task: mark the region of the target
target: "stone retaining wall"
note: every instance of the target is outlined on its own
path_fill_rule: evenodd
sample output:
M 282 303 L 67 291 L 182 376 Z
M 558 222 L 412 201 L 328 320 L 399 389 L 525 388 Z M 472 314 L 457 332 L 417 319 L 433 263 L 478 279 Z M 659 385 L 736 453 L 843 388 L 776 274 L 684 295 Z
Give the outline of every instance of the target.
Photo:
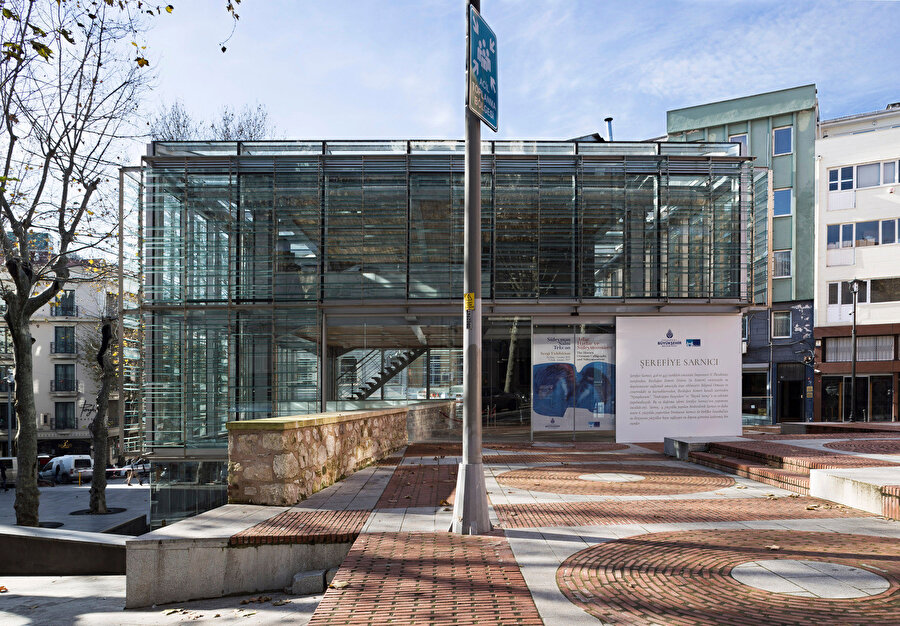
M 360 469 L 387 456 L 408 443 L 407 424 L 428 422 L 451 410 L 452 401 L 364 411 L 342 412 L 231 422 L 227 424 L 229 433 L 228 502 L 282 506 L 295 504 Z

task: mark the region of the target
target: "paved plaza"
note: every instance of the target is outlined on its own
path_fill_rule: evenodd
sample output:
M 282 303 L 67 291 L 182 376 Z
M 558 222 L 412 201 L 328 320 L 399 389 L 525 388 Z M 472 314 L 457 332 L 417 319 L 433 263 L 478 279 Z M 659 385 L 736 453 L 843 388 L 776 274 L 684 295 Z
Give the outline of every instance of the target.
M 149 624 L 224 622 L 339 624 L 807 624 L 814 620 L 830 624 L 900 624 L 900 522 L 786 489 L 662 455 L 659 445 L 486 443 L 484 457 L 493 531 L 480 537 L 448 534 L 460 451 L 459 444 L 413 444 L 395 456 L 360 471 L 292 508 L 273 508 L 267 520 L 261 507 L 233 506 L 247 522 L 231 536 L 230 545 L 355 540 L 325 595 L 305 597 L 268 593 L 262 602 L 240 604 L 241 600 L 259 600 L 261 594 L 123 611 L 124 577 L 98 577 L 78 581 L 77 589 L 62 601 L 50 591 L 75 584 L 61 577 L 44 583 L 22 577 L 2 582 L 11 590 L 0 599 L 0 622 L 9 623 Z M 900 435 L 887 433 L 817 435 L 749 435 L 726 444 L 762 458 L 782 455 L 794 467 L 872 468 L 893 473 L 900 465 Z

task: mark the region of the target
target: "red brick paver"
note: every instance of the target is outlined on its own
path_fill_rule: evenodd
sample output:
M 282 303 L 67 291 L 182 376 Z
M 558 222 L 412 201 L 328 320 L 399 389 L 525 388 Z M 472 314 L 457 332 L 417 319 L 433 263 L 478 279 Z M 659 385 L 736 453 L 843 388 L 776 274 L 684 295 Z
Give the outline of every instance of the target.
M 229 540 L 229 545 L 296 544 L 337 543 L 350 542 L 355 540 L 371 511 L 365 510 L 326 511 L 292 511 L 284 512 L 232 536 Z
M 788 469 L 828 469 L 883 466 L 895 466 L 899 464 L 890 462 L 837 453 L 830 453 L 820 450 L 768 441 L 745 441 L 745 442 L 711 443 L 708 450 L 710 454 L 720 454 L 751 459 L 766 463 L 776 464 Z
M 414 443 L 409 445 L 404 453 L 404 457 L 460 456 L 462 453 L 462 447 L 460 443 L 455 443 L 450 442 L 446 443 Z
M 785 519 L 871 517 L 869 513 L 807 497 L 784 497 L 780 498 L 738 498 L 614 501 L 495 505 L 494 510 L 504 528 L 532 528 L 537 527 L 669 523 L 720 522 Z
M 850 440 L 823 444 L 825 448 L 867 454 L 900 454 L 900 438 L 895 439 L 867 440 Z
M 361 535 L 354 544 L 327 592 L 310 621 L 310 626 L 357 624 L 543 624 L 530 593 L 505 537 L 495 534 L 491 536 L 463 536 L 447 533 L 377 533 Z
M 552 463 L 588 463 L 634 461 L 667 460 L 664 456 L 651 453 L 641 454 L 616 453 L 612 454 L 601 454 L 565 452 L 561 453 L 551 453 L 541 454 L 533 453 L 484 455 L 482 459 L 485 464 L 509 464 Z
M 458 469 L 457 465 L 453 464 L 435 465 L 411 465 L 399 466 L 394 472 L 390 481 L 379 499 L 376 508 L 438 507 L 445 503 L 452 503 Z
M 498 482 L 509 487 L 531 491 L 584 495 L 665 495 L 711 491 L 734 485 L 735 481 L 732 477 L 685 467 L 609 463 L 605 464 L 583 464 L 533 468 L 510 471 L 497 475 Z M 582 479 L 578 476 L 594 473 L 624 473 L 645 476 L 644 480 L 632 482 L 601 482 Z
M 610 442 L 572 442 L 550 446 L 537 442 L 529 444 L 527 443 L 497 443 L 487 442 L 483 446 L 488 449 L 510 451 L 517 452 L 521 451 L 530 452 L 550 452 L 573 451 L 596 452 L 605 452 L 628 449 L 629 445 Z
M 895 539 L 866 536 L 792 531 L 711 531 L 707 530 L 650 534 L 601 544 L 572 555 L 557 570 L 557 581 L 563 593 L 574 603 L 606 623 L 625 624 L 663 624 L 677 626 L 718 624 L 754 626 L 761 624 L 897 624 L 900 619 L 900 562 Z M 730 575 L 732 569 L 742 563 L 769 559 L 794 559 L 832 562 L 868 570 L 890 581 L 890 590 L 875 596 L 849 599 L 805 598 L 763 591 L 737 582 Z

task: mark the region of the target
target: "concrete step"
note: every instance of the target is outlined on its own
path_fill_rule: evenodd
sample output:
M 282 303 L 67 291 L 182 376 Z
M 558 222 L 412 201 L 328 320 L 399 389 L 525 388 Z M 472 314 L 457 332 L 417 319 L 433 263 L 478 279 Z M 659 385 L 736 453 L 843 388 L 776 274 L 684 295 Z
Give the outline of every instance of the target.
M 778 487 L 803 495 L 809 495 L 809 473 L 788 469 L 777 468 L 764 464 L 737 457 L 732 457 L 710 452 L 691 452 L 688 457 L 690 461 L 702 465 Z
M 863 468 L 821 469 L 812 470 L 810 478 L 810 495 L 894 519 L 900 518 L 900 467 L 867 467 Z

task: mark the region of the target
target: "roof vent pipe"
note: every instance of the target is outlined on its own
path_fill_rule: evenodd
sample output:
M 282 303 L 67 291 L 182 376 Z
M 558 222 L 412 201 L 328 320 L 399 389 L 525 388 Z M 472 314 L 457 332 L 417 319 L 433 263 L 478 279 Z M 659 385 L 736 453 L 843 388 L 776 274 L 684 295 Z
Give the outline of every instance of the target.
M 605 121 L 607 125 L 608 137 L 608 141 L 611 142 L 613 141 L 612 122 L 613 118 L 612 117 L 608 117 L 603 121 Z

